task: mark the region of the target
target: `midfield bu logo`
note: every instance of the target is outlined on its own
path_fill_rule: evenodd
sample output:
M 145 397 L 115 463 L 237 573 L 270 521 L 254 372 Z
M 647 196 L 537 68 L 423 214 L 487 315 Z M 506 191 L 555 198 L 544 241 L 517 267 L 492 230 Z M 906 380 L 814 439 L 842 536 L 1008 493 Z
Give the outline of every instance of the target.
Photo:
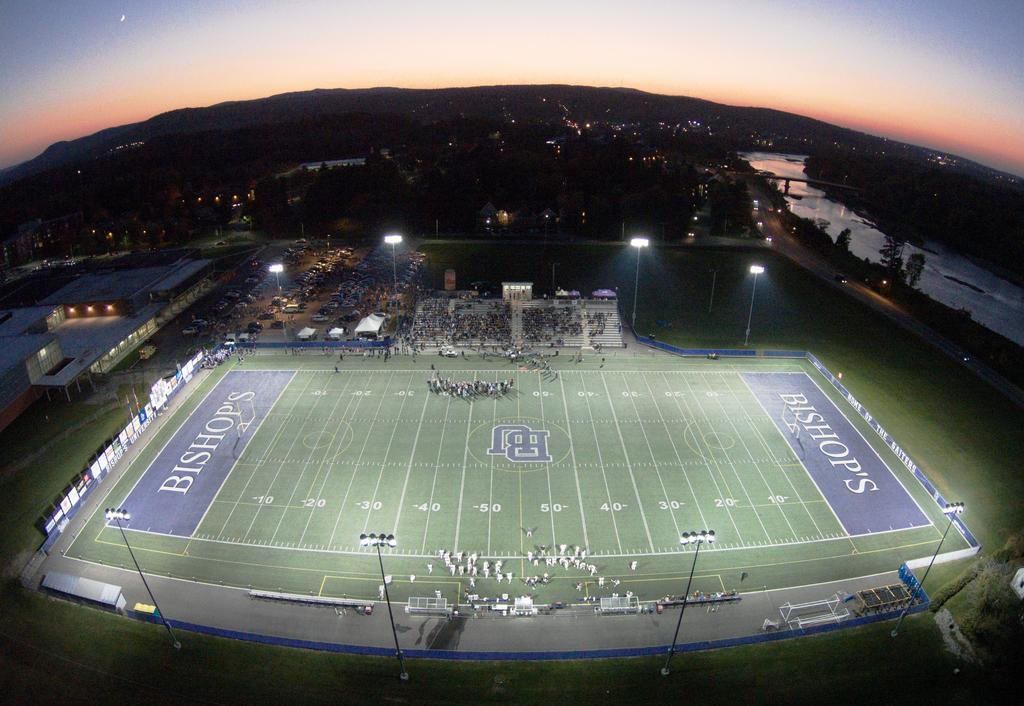
M 487 450 L 488 455 L 500 455 L 512 462 L 551 462 L 553 458 L 548 454 L 547 442 L 549 434 L 548 430 L 534 430 L 524 425 L 498 425 L 493 428 L 491 447 Z

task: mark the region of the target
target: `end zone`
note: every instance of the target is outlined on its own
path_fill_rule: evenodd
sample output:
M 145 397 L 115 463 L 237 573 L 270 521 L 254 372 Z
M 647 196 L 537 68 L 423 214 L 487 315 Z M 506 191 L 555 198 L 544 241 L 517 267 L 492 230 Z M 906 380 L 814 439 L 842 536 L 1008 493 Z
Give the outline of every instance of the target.
M 132 518 L 127 528 L 156 533 L 187 537 L 192 535 L 246 445 L 295 374 L 290 371 L 236 371 L 228 372 L 190 415 L 145 471 L 124 501 L 124 506 L 130 510 Z
M 931 522 L 876 451 L 806 373 L 742 373 L 741 377 L 783 435 L 849 535 L 860 535 L 929 526 Z M 781 414 L 771 414 L 787 405 L 795 414 L 795 422 L 800 428 L 799 436 L 792 434 Z

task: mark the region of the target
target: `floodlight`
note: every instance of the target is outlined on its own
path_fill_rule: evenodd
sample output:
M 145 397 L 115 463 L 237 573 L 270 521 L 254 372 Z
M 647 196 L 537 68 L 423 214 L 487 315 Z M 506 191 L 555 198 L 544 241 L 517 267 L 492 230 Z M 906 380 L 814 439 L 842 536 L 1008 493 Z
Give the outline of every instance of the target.
M 762 265 L 751 265 L 749 270 L 751 274 L 760 274 L 764 273 L 765 269 Z
M 649 246 L 649 239 L 644 237 L 633 237 L 630 242 L 630 245 L 637 248 L 644 248 Z
M 963 502 L 957 502 L 953 503 L 947 503 L 943 511 L 946 515 L 961 515 L 964 511 L 965 507 Z
M 279 264 L 271 264 L 269 267 L 269 272 L 277 274 L 283 272 L 284 269 L 283 264 L 277 263 Z
M 403 242 L 403 237 L 399 234 L 389 234 L 384 236 L 384 242 L 388 244 L 394 245 Z

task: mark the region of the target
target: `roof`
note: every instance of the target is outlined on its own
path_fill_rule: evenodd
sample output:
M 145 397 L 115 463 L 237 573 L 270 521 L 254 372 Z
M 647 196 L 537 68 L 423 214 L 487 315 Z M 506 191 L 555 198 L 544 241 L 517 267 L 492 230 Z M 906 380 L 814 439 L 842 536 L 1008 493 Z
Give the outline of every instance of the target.
M 0 310 L 0 337 L 15 336 L 22 334 L 34 324 L 50 315 L 54 311 L 55 305 L 26 307 L 4 310 Z
M 107 301 L 127 299 L 143 291 L 165 290 L 172 288 L 208 265 L 209 260 L 190 260 L 167 265 L 118 270 L 101 273 L 89 273 L 75 279 L 43 300 L 44 304 L 68 304 L 91 301 Z
M 56 338 L 52 333 L 40 334 L 8 336 L 0 337 L 0 370 L 6 370 L 16 365 L 20 365 L 27 359 Z
M 362 319 L 357 326 L 354 333 L 378 333 L 384 324 L 385 318 L 374 314 L 370 314 Z

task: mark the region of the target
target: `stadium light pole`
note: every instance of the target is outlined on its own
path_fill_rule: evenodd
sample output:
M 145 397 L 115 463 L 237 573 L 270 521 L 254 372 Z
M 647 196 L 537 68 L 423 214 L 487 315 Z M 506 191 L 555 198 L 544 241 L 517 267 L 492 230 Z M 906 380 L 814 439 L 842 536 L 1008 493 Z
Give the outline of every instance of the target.
M 948 516 L 949 521 L 924 574 L 916 589 L 912 593 L 911 598 L 901 613 L 895 626 L 890 634 L 893 638 L 897 637 L 899 629 L 911 606 L 923 589 L 923 585 L 935 561 L 945 539 L 949 531 L 953 524 L 955 517 L 963 513 L 965 507 L 963 502 L 946 503 L 943 512 Z
M 136 568 L 151 600 L 163 623 L 171 639 L 173 646 L 176 650 L 180 650 L 181 646 L 163 612 L 159 607 L 150 587 L 145 577 L 131 547 L 121 521 L 122 519 L 127 521 L 131 519 L 130 513 L 124 508 L 110 508 L 105 510 L 105 517 L 109 523 L 112 519 L 118 527 L 122 535 L 125 544 Z
M 398 291 L 397 282 L 396 248 L 397 244 L 402 242 L 403 238 L 400 234 L 389 234 L 384 237 L 385 243 L 390 244 L 392 250 L 393 270 L 394 288 L 396 295 Z
M 635 335 L 635 326 L 637 302 L 639 294 L 638 286 L 639 274 L 640 256 L 642 249 L 649 247 L 649 239 L 645 237 L 633 237 L 629 244 L 636 249 L 637 253 L 636 268 L 632 317 L 631 325 Z
M 275 274 L 277 286 L 279 291 L 279 295 L 281 294 L 280 273 L 284 270 L 283 264 L 279 263 L 275 263 L 270 265 L 268 269 L 271 272 Z
M 763 266 L 755 264 L 750 266 L 749 272 L 754 275 L 754 279 L 750 305 L 744 343 L 744 348 L 748 345 L 754 302 L 754 298 L 756 291 L 756 284 L 758 275 L 763 273 L 765 269 Z
M 678 636 L 689 595 L 698 555 L 701 545 L 706 542 L 710 544 L 715 541 L 715 532 L 711 530 L 703 530 L 699 532 L 685 532 L 681 534 L 679 540 L 681 545 L 696 544 L 696 548 L 686 589 L 671 647 L 664 666 L 660 670 L 661 676 L 667 676 L 671 673 L 670 668 L 670 663 L 676 648 Z
M 390 600 L 387 583 L 384 572 L 381 553 L 381 546 L 388 546 L 392 548 L 397 547 L 397 542 L 393 534 L 374 533 L 360 535 L 360 546 L 375 546 L 377 552 L 386 602 L 398 660 L 400 665 L 400 681 L 409 681 L 409 676 L 405 668 L 404 656 L 399 645 Z

